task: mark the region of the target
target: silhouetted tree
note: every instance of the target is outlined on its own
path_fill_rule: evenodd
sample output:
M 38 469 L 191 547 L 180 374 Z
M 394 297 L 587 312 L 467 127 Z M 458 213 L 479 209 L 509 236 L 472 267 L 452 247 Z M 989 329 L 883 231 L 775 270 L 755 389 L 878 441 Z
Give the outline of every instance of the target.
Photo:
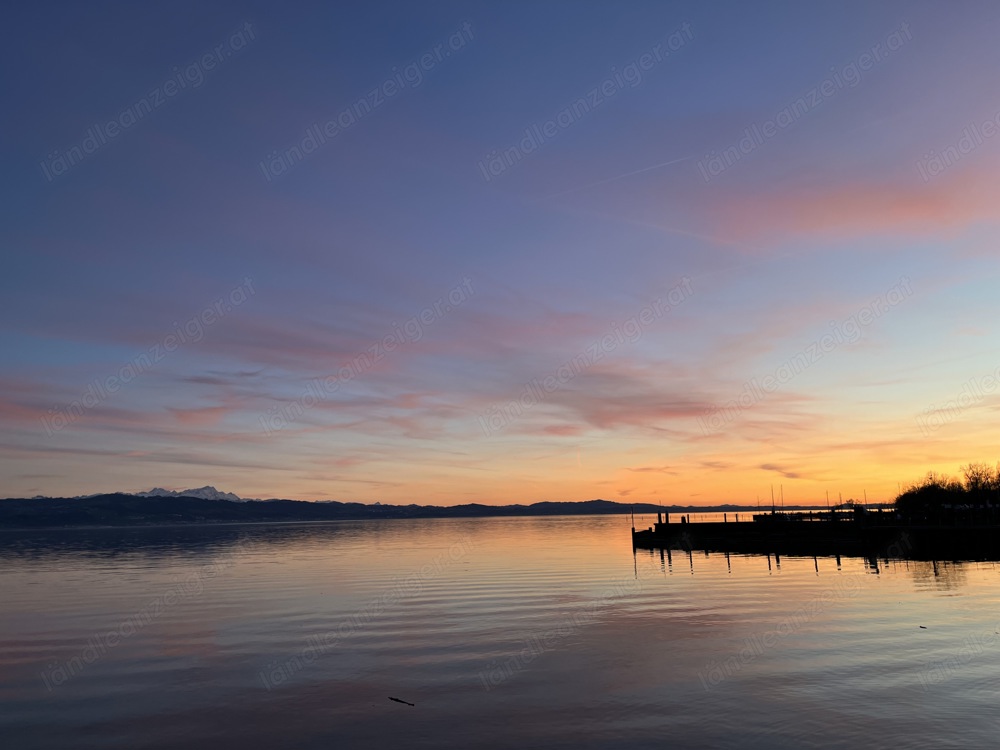
M 943 509 L 971 506 L 976 507 L 994 504 L 1000 505 L 1000 464 L 995 470 L 984 463 L 970 463 L 962 467 L 964 482 L 946 475 L 930 472 L 920 481 L 909 486 L 896 498 L 895 503 L 897 509 L 909 515 L 919 515 L 925 518 L 939 515 Z
M 901 511 L 908 513 L 919 513 L 923 514 L 937 512 L 946 506 L 962 503 L 965 493 L 965 489 L 960 481 L 946 475 L 929 472 L 921 481 L 911 485 L 896 498 L 895 505 Z
M 970 463 L 962 468 L 965 478 L 965 488 L 967 492 L 978 494 L 988 492 L 994 488 L 996 480 L 996 474 L 986 463 Z

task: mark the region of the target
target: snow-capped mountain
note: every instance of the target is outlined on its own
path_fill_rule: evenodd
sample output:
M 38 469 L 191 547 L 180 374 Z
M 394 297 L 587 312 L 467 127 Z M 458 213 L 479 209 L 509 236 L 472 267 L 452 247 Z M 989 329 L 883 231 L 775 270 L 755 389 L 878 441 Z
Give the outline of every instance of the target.
M 233 493 L 222 492 L 211 486 L 205 486 L 200 488 L 177 491 L 173 491 L 157 487 L 145 492 L 129 493 L 139 497 L 179 497 L 181 496 L 212 500 L 225 500 L 235 502 L 245 502 L 244 499 Z

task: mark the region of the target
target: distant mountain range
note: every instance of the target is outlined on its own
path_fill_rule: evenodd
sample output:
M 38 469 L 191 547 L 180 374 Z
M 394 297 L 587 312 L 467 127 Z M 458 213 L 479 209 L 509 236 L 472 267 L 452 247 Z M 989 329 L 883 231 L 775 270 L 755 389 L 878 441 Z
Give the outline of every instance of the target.
M 29 499 L 0 499 L 0 528 L 24 528 L 98 526 L 125 526 L 218 523 L 265 523 L 407 518 L 466 518 L 496 516 L 532 516 L 636 514 L 727 511 L 732 512 L 757 510 L 748 506 L 726 505 L 707 507 L 662 506 L 647 503 L 625 504 L 600 499 L 580 502 L 545 502 L 499 506 L 475 504 L 453 506 L 368 504 L 332 501 L 313 502 L 284 499 L 247 499 L 208 486 L 194 489 L 175 491 L 158 488 L 138 493 L 115 493 L 67 498 L 36 497 Z M 806 506 L 786 506 L 786 510 L 801 509 Z
M 223 500 L 235 502 L 245 502 L 244 499 L 233 493 L 222 492 L 211 486 L 205 486 L 200 488 L 177 491 L 172 491 L 157 487 L 152 489 L 147 492 L 129 493 L 139 497 L 190 497 L 211 500 Z

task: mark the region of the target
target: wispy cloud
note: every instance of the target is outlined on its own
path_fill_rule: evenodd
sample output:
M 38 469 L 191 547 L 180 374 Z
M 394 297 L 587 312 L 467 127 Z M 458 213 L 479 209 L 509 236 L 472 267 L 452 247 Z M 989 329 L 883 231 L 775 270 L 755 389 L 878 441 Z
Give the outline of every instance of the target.
M 763 463 L 765 464 L 760 464 L 758 468 L 762 470 L 777 473 L 786 478 L 791 479 L 799 479 L 802 475 L 796 472 L 775 464 L 769 463 Z

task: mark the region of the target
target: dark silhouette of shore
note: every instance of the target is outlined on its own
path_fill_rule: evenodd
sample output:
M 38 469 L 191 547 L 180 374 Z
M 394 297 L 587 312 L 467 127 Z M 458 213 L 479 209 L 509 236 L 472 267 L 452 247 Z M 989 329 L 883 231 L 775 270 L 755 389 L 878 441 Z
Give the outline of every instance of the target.
M 503 505 L 467 504 L 454 506 L 367 504 L 330 501 L 314 502 L 282 499 L 234 501 L 181 496 L 177 497 L 146 497 L 117 493 L 81 498 L 0 499 L 0 528 L 15 528 L 168 525 L 219 523 L 265 523 L 414 518 L 460 518 L 526 516 L 654 514 L 659 511 L 700 513 L 750 511 L 750 506 L 726 505 L 707 507 L 663 506 L 648 504 L 624 504 L 600 499 L 580 502 L 541 502 L 528 505 Z
M 658 514 L 656 525 L 632 532 L 633 546 L 639 548 L 694 549 L 754 553 L 777 553 L 799 555 L 869 555 L 878 550 L 895 557 L 1000 560 L 1000 466 L 996 471 L 981 463 L 963 466 L 964 481 L 931 474 L 899 493 L 891 509 L 871 509 L 853 501 L 823 511 L 789 512 L 772 509 L 768 512 L 751 514 L 740 522 L 726 516 L 722 522 L 690 523 L 684 515 L 671 519 L 670 514 Z

